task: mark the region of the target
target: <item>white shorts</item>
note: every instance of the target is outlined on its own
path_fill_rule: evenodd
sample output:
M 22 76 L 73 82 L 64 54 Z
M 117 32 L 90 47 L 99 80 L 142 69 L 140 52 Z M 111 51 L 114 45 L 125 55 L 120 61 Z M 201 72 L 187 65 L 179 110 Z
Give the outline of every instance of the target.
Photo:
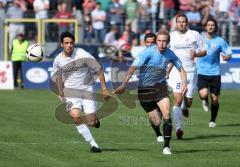
M 94 92 L 93 87 L 90 87 L 85 89 L 81 89 L 67 88 L 65 86 L 63 90 L 66 101 L 66 106 L 67 112 L 71 111 L 73 109 L 78 109 L 82 112 L 87 113 L 85 114 L 96 113 L 97 109 L 97 104 L 96 97 Z
M 174 94 L 175 93 L 181 93 L 182 83 L 182 81 L 180 77 L 179 71 L 174 67 L 171 72 L 169 76 L 168 83 L 168 84 L 172 89 Z M 187 74 L 187 88 L 188 90 L 186 94 L 186 97 L 191 98 L 192 98 L 196 87 L 197 81 L 197 76 L 196 72 L 189 72 L 185 73 Z
M 75 98 L 67 97 L 66 100 L 66 108 L 68 112 L 72 110 L 72 109 L 76 109 L 76 108 L 80 110 L 80 111 L 85 113 L 88 114 L 92 113 L 96 113 L 97 109 L 97 102 L 93 100 L 79 98 Z

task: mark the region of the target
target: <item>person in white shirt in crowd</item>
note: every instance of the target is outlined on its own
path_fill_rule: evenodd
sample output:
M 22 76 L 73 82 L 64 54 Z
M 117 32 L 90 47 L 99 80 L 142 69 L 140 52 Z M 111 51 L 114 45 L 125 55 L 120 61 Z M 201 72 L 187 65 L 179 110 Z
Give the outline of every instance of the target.
M 92 22 L 92 26 L 94 31 L 94 35 L 97 43 L 101 44 L 102 43 L 103 43 L 106 32 L 106 30 L 104 26 L 106 19 L 106 12 L 103 10 L 101 10 L 101 3 L 99 2 L 97 2 L 95 7 L 91 14 Z
M 12 6 L 10 6 L 7 10 L 7 18 L 15 19 L 19 19 L 23 18 L 23 15 L 24 13 L 27 9 L 25 3 L 25 1 L 21 0 L 14 0 Z M 12 47 L 12 43 L 13 39 L 17 36 L 17 34 L 23 33 L 23 35 L 25 31 L 24 29 L 24 25 L 21 23 L 10 23 L 9 26 L 9 49 L 13 48 Z
M 35 13 L 35 18 L 38 19 L 44 19 L 48 18 L 49 1 L 50 0 L 34 0 L 33 2 L 33 6 Z

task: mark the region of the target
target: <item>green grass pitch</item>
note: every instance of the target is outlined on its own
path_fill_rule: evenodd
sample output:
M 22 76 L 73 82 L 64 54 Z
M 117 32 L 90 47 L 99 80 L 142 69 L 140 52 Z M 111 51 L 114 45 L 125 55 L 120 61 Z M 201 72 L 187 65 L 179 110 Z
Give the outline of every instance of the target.
M 162 155 L 162 144 L 156 143 L 156 139 L 154 134 L 148 123 L 146 113 L 138 106 L 134 109 L 130 109 L 120 102 L 116 112 L 101 120 L 101 129 L 91 129 L 96 140 L 103 150 L 102 154 L 94 154 L 90 153 L 90 147 L 77 132 L 73 125 L 63 124 L 56 119 L 54 113 L 55 109 L 60 103 L 56 96 L 49 91 L 45 90 L 16 90 L 12 91 L 0 91 L 0 167 L 78 167 L 93 166 L 136 167 L 140 166 L 149 167 L 157 166 L 186 167 L 223 167 L 221 166 L 232 167 L 239 166 L 240 148 L 240 115 L 239 90 L 223 90 L 221 94 L 220 103 L 220 109 L 216 128 L 208 128 L 208 123 L 210 116 L 210 112 L 203 112 L 201 106 L 201 102 L 196 94 L 193 105 L 191 109 L 191 122 L 184 120 L 183 124 L 184 132 L 184 140 L 180 141 L 176 140 L 175 130 L 173 129 L 171 147 L 173 155 L 167 156 Z

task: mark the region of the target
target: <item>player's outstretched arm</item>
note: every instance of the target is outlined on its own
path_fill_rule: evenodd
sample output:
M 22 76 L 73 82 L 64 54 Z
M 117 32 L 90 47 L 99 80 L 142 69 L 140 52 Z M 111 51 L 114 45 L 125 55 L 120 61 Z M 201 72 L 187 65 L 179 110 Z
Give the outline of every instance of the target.
M 180 70 L 179 73 L 180 71 L 180 76 L 182 80 L 182 96 L 186 96 L 185 95 L 187 91 L 187 76 L 185 71 L 182 66 Z
M 110 96 L 107 89 L 106 84 L 106 83 L 103 70 L 100 70 L 99 74 L 98 72 L 100 83 L 101 83 L 102 95 L 105 100 L 107 100 L 111 97 Z
M 192 57 L 193 58 L 199 57 L 203 57 L 208 53 L 206 52 L 208 51 L 204 50 L 197 52 L 192 50 L 191 49 L 190 54 Z
M 169 79 L 169 76 L 172 69 L 174 65 L 171 63 L 170 63 L 168 68 L 166 74 L 165 78 L 168 79 Z
M 56 85 L 58 93 L 58 95 L 59 99 L 63 102 L 65 102 L 65 99 L 63 91 L 63 85 L 62 78 L 57 78 L 56 81 Z
M 134 66 L 130 66 L 130 67 L 127 72 L 126 76 L 125 76 L 123 81 L 121 85 L 122 86 L 120 86 L 114 91 L 112 92 L 115 93 L 123 93 L 128 82 L 132 75 L 136 69 L 136 67 Z

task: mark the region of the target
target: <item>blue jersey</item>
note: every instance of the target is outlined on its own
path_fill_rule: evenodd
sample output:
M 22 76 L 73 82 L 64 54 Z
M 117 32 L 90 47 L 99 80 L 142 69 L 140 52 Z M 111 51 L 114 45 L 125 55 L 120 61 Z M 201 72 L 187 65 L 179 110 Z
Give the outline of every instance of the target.
M 154 46 L 148 47 L 136 58 L 132 64 L 132 66 L 138 67 L 139 71 L 139 87 L 144 87 L 153 86 L 159 83 L 166 83 L 166 77 L 165 79 L 166 73 L 167 68 L 168 70 L 168 65 L 169 63 L 173 63 L 176 67 L 176 68 L 180 70 L 182 66 L 181 62 L 174 53 L 168 47 L 164 53 L 160 53 L 156 45 L 152 45 Z
M 197 61 L 197 66 L 196 64 L 198 74 L 213 76 L 217 75 L 221 75 L 220 64 L 220 53 L 226 56 L 228 56 L 232 54 L 231 48 L 229 46 L 224 39 L 216 35 L 211 38 L 213 39 L 208 39 L 206 35 L 204 33 L 203 38 L 207 45 L 207 55 L 203 57 L 199 57 Z

